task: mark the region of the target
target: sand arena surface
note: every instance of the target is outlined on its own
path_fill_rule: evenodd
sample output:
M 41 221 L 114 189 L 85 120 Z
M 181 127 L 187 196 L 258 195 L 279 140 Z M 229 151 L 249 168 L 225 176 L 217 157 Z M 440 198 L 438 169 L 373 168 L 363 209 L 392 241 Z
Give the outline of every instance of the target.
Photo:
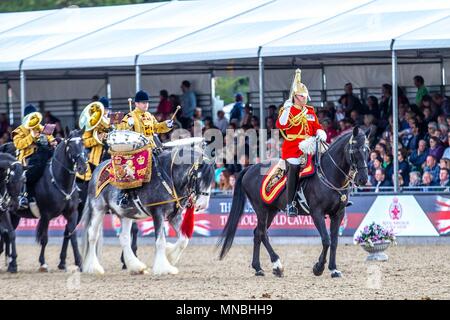
M 450 245 L 397 246 L 389 248 L 386 252 L 389 256 L 389 262 L 368 263 L 364 262 L 366 254 L 361 248 L 353 245 L 341 245 L 338 249 L 338 268 L 343 274 L 342 278 L 332 279 L 327 269 L 321 277 L 317 277 L 312 274 L 312 267 L 320 253 L 321 247 L 316 245 L 274 245 L 275 249 L 280 256 L 285 268 L 284 278 L 278 278 L 271 274 L 271 263 L 263 248 L 261 252 L 261 262 L 266 273 L 266 277 L 255 277 L 251 267 L 252 245 L 234 245 L 224 261 L 219 261 L 213 245 L 189 245 L 178 266 L 181 273 L 174 276 L 155 277 L 151 273 L 147 275 L 132 276 L 127 272 L 121 270 L 119 246 L 104 246 L 102 265 L 107 273 L 101 276 L 58 271 L 57 268 L 60 246 L 49 245 L 46 257 L 50 269 L 50 273 L 37 273 L 39 245 L 18 245 L 19 274 L 8 274 L 4 265 L 4 255 L 1 256 L 0 277 L 1 299 L 450 299 Z M 154 247 L 149 245 L 141 245 L 138 251 L 139 258 L 151 268 L 153 261 Z M 69 270 L 73 262 L 71 249 L 68 259 Z

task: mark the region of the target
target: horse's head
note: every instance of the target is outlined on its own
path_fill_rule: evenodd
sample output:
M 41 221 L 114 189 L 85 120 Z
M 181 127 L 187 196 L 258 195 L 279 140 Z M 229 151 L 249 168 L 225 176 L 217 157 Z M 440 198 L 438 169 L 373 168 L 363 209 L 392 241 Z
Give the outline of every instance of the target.
M 193 176 L 190 177 L 193 190 L 197 196 L 197 200 L 195 206 L 195 210 L 203 210 L 209 207 L 209 201 L 211 193 L 211 188 L 212 182 L 214 178 L 214 159 L 211 159 L 205 152 L 206 145 L 203 141 L 201 144 L 195 145 L 193 151 L 194 155 Z M 199 166 L 195 169 L 196 164 Z
M 20 194 L 23 184 L 25 181 L 24 170 L 21 164 L 13 157 L 8 154 L 0 154 L 0 177 L 1 181 L 5 184 L 6 191 L 10 198 L 11 203 L 7 203 L 11 206 L 18 206 L 18 198 Z
M 69 134 L 67 138 L 63 140 L 65 151 L 68 157 L 74 166 L 74 171 L 82 175 L 86 173 L 87 169 L 87 161 L 88 161 L 83 142 L 82 137 L 84 130 L 72 130 Z
M 368 180 L 368 173 L 367 160 L 369 156 L 370 151 L 367 138 L 364 132 L 357 127 L 355 127 L 349 141 L 348 148 L 349 159 L 351 170 L 355 172 L 355 176 L 354 180 L 357 186 L 367 185 L 366 184 Z

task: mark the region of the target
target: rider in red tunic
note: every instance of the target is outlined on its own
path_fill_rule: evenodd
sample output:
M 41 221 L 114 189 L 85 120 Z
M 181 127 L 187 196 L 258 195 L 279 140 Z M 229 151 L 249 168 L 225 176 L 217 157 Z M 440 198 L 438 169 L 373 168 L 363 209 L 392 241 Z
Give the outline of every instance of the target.
M 290 97 L 281 109 L 276 124 L 284 139 L 281 152 L 282 159 L 286 161 L 288 166 L 287 173 L 287 192 L 288 200 L 286 209 L 286 213 L 290 216 L 298 216 L 297 204 L 295 200 L 295 194 L 298 181 L 300 166 L 300 161 L 299 157 L 304 154 L 314 154 L 316 146 L 316 139 L 326 141 L 326 134 L 319 122 L 313 107 L 306 104 L 309 96 L 307 87 L 301 81 L 301 70 L 297 69 L 291 91 Z

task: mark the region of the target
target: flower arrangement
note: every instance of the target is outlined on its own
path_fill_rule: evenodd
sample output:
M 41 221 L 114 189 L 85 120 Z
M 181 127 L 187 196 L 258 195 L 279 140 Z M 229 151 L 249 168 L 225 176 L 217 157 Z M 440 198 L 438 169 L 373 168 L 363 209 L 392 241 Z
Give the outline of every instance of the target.
M 376 244 L 387 242 L 391 242 L 395 244 L 396 237 L 395 236 L 392 229 L 389 230 L 384 228 L 380 225 L 374 222 L 369 225 L 364 227 L 364 228 L 360 233 L 355 239 L 355 243 L 368 247 L 372 247 Z

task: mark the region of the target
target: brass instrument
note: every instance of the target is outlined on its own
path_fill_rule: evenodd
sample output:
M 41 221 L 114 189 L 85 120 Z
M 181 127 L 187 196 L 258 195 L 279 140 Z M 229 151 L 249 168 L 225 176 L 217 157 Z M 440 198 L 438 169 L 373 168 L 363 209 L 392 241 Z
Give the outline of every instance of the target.
M 32 130 L 39 126 L 43 118 L 42 114 L 39 112 L 33 112 L 24 117 L 24 118 L 22 122 L 22 126 L 27 129 L 30 130 Z
M 103 145 L 102 139 L 99 139 L 98 134 L 101 132 L 108 132 L 111 126 L 110 121 L 105 115 L 105 109 L 103 104 L 99 101 L 95 101 L 86 106 L 82 112 L 79 119 L 79 126 L 81 129 L 85 128 L 85 131 L 93 131 L 93 137 L 98 143 Z

